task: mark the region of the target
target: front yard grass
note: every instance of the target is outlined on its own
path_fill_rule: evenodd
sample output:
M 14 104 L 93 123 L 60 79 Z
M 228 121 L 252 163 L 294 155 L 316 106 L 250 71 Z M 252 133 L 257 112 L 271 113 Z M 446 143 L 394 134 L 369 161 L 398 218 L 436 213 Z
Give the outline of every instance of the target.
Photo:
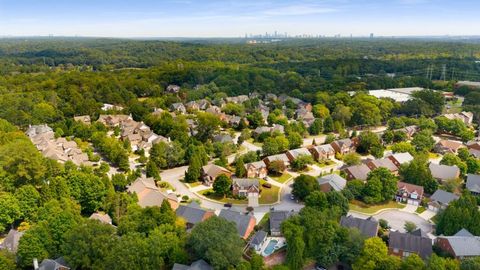
M 270 178 L 271 178 L 277 182 L 281 183 L 285 183 L 287 181 L 292 178 L 292 174 L 291 176 L 288 172 L 284 172 L 282 175 L 278 176 L 270 176 Z
M 259 199 L 259 204 L 271 204 L 277 202 L 279 197 L 280 188 L 272 184 L 270 188 L 261 187 L 261 193 Z M 199 194 L 204 196 L 210 199 L 224 203 L 241 204 L 248 204 L 248 199 L 241 200 L 232 198 L 225 197 L 214 193 L 212 188 L 200 191 Z M 260 185 L 261 185 L 267 182 L 263 180 L 260 180 Z
M 420 214 L 426 211 L 426 208 L 422 206 L 420 206 L 416 209 L 416 213 Z
M 315 162 L 314 164 L 322 168 L 323 167 L 332 166 L 330 165 L 334 165 L 337 163 L 332 160 L 323 160 L 325 161 Z
M 197 182 L 189 183 L 185 183 L 191 188 L 192 188 L 202 185 L 202 182 L 198 181 Z
M 436 153 L 429 152 L 428 156 L 430 160 L 431 159 L 435 159 L 440 157 L 440 155 Z
M 406 206 L 405 204 L 401 204 L 397 202 L 393 201 L 390 201 L 386 203 L 381 204 L 369 205 L 357 200 L 352 200 L 349 205 L 350 210 L 360 212 L 366 214 L 373 214 L 380 210 L 390 208 L 402 209 Z

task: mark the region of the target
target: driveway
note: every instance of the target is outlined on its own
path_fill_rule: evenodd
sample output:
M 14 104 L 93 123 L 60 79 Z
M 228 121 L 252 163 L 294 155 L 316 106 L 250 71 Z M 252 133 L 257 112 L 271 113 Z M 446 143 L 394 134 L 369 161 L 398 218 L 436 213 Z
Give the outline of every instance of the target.
M 419 214 L 419 216 L 426 220 L 431 220 L 431 218 L 433 218 L 437 213 L 428 209 L 423 212 L 424 213 Z
M 430 233 L 432 230 L 432 224 L 431 224 L 420 216 L 416 214 L 403 211 L 396 209 L 388 210 L 372 216 L 377 220 L 383 219 L 387 220 L 392 229 L 397 230 L 401 232 L 405 232 L 404 225 L 406 221 L 410 221 L 416 224 L 417 228 L 419 228 L 426 233 Z M 353 216 L 365 219 L 369 217 L 368 215 L 358 214 L 359 213 L 348 212 Z

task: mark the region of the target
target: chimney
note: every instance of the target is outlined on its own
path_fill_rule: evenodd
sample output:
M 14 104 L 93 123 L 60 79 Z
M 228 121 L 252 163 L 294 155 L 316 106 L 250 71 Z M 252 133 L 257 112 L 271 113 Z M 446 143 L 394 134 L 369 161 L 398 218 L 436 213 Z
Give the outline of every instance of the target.
M 39 259 L 35 258 L 33 260 L 33 266 L 35 270 L 39 269 L 38 260 Z

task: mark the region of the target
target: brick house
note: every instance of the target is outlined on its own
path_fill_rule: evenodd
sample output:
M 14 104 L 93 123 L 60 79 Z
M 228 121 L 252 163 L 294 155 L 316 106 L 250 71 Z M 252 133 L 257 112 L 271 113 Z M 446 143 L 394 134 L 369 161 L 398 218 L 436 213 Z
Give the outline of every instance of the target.
M 335 157 L 335 149 L 329 144 L 325 144 L 323 145 L 315 146 L 309 149 L 315 160 L 319 161 L 322 160 L 331 159 Z
M 256 162 L 248 163 L 244 165 L 247 172 L 247 177 L 250 178 L 263 178 L 267 176 L 268 172 L 267 166 L 266 165 L 264 161 L 260 161 Z
M 397 185 L 397 192 L 395 196 L 396 201 L 398 202 L 402 202 L 414 205 L 419 205 L 423 197 L 424 192 L 424 188 L 421 186 L 416 185 L 403 182 L 398 182 Z
M 233 178 L 232 189 L 232 194 L 235 196 L 240 196 L 244 197 L 253 196 L 258 196 L 260 192 L 260 184 L 258 179 Z

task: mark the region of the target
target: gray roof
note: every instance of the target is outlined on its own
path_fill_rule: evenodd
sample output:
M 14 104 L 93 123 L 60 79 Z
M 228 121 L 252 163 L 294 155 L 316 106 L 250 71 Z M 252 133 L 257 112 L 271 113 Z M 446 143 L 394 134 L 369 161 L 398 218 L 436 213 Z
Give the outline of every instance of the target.
M 377 221 L 373 219 L 364 219 L 358 218 L 351 216 L 342 216 L 340 221 L 340 225 L 344 227 L 351 228 L 357 228 L 362 234 L 367 236 L 369 237 L 373 237 L 377 236 L 378 227 L 379 225 L 378 221 Z
M 280 230 L 281 223 L 285 220 L 292 216 L 294 212 L 290 211 L 285 211 L 273 210 L 271 211 L 270 212 L 269 221 L 270 225 L 270 229 L 271 233 L 273 231 L 279 232 Z
M 255 233 L 255 234 L 252 238 L 250 242 L 251 245 L 258 245 L 262 243 L 265 239 L 267 237 L 267 233 L 265 231 L 261 230 L 260 230 Z
M 413 160 L 414 159 L 412 155 L 410 153 L 407 152 L 403 153 L 396 153 L 391 156 L 401 164 L 407 163 Z
M 324 145 L 319 145 L 314 147 L 314 149 L 318 152 L 328 153 L 329 152 L 335 152 L 335 151 L 331 145 L 329 144 L 322 144 Z
M 458 177 L 460 172 L 459 168 L 456 166 L 443 165 L 441 164 L 429 163 L 429 168 L 431 172 L 433 177 L 437 179 L 448 180 L 454 179 Z
M 235 223 L 236 225 L 237 230 L 240 236 L 243 237 L 247 231 L 250 221 L 250 220 L 255 217 L 248 215 L 242 214 L 242 213 L 227 209 L 222 209 L 219 214 L 219 217 L 221 217 L 227 220 Z
M 307 156 L 311 156 L 311 155 L 310 151 L 306 148 L 300 148 L 296 149 L 293 149 L 288 151 L 292 156 L 293 158 L 297 158 L 303 155 Z
M 454 194 L 453 193 L 438 189 L 434 193 L 430 198 L 432 201 L 436 201 L 442 204 L 447 205 L 452 201 L 458 199 L 459 197 L 458 195 Z
M 463 228 L 461 230 L 457 232 L 454 236 L 460 236 L 469 237 L 474 236 L 474 235 L 470 233 L 467 229 Z
M 266 159 L 270 162 L 278 160 L 280 161 L 289 162 L 289 160 L 286 154 L 278 154 L 276 155 L 268 156 L 264 159 Z
M 242 178 L 233 178 L 232 181 L 232 183 L 237 185 L 242 188 L 246 188 L 245 189 L 251 186 L 254 186 L 259 187 L 260 183 L 258 179 Z
M 194 224 L 200 223 L 203 219 L 208 210 L 203 209 L 195 202 L 193 202 L 188 205 L 181 205 L 177 208 L 176 213 L 177 216 L 184 218 L 187 222 L 187 223 Z
M 40 264 L 38 270 L 57 270 L 62 269 L 62 270 L 71 268 L 67 267 L 65 262 L 63 258 L 61 258 L 61 257 L 54 260 L 50 259 L 44 259 Z
M 470 191 L 477 193 L 480 193 L 480 175 L 470 174 L 468 174 L 467 177 L 466 188 Z
M 463 229 L 452 236 L 440 236 L 440 238 L 447 239 L 455 254 L 455 256 L 463 257 L 480 256 L 480 237 L 472 235 L 467 229 Z
M 208 263 L 201 259 L 192 263 L 191 266 L 175 263 L 173 266 L 172 270 L 213 270 L 213 267 L 208 264 Z
M 370 169 L 367 165 L 363 164 L 359 164 L 361 165 L 356 165 L 345 168 L 345 170 L 347 170 L 352 174 L 354 179 L 362 180 L 366 180 L 370 171 Z
M 391 232 L 389 240 L 389 247 L 391 248 L 418 254 L 422 258 L 424 259 L 428 257 L 432 254 L 432 240 L 428 238 L 407 233 L 395 232 Z
M 24 234 L 23 230 L 22 232 L 16 231 L 18 230 L 11 229 L 3 241 L 0 245 L 0 249 L 6 249 L 14 253 L 17 251 L 18 245 L 20 239 L 23 235 Z
M 337 174 L 328 174 L 330 175 L 326 175 L 319 178 L 317 180 L 320 186 L 321 185 L 327 183 L 336 191 L 339 191 L 343 190 L 346 185 L 347 181 L 347 180 Z
M 214 142 L 220 142 L 222 143 L 233 142 L 233 138 L 230 135 L 226 134 L 218 134 L 213 137 Z
M 260 161 L 258 161 L 245 164 L 246 169 L 249 165 L 252 166 L 257 169 L 264 168 L 266 168 L 266 165 L 264 161 L 262 160 Z

